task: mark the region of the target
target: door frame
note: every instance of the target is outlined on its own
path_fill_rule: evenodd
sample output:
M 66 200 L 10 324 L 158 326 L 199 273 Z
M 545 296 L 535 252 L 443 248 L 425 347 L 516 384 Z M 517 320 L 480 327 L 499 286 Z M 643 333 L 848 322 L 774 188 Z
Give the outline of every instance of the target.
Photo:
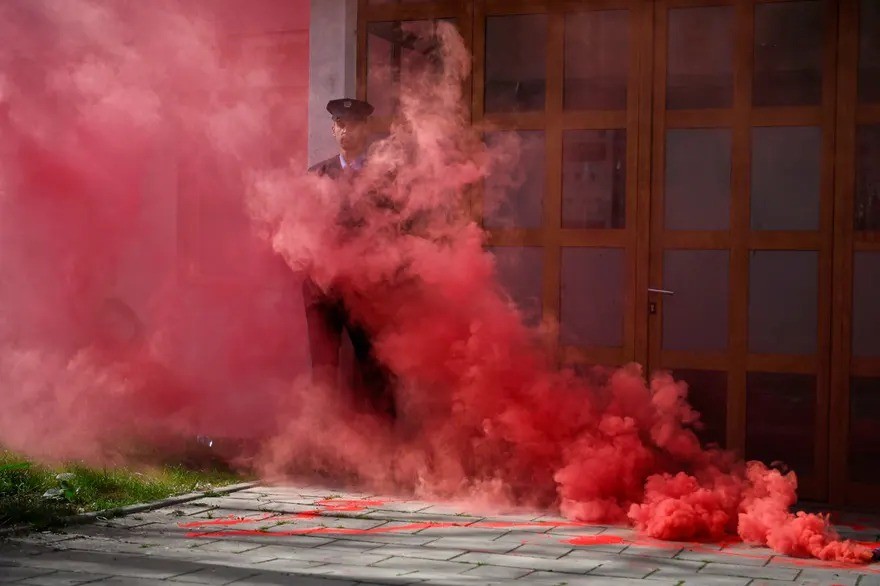
M 626 288 L 624 349 L 617 353 L 601 349 L 554 348 L 561 362 L 620 364 L 631 360 L 646 366 L 646 373 L 665 365 L 659 339 L 663 299 L 658 297 L 659 313 L 650 315 L 648 287 L 661 286 L 663 244 L 730 250 L 728 329 L 729 349 L 725 356 L 675 364 L 722 368 L 727 371 L 727 446 L 744 455 L 746 412 L 746 374 L 750 369 L 816 374 L 815 478 L 802 481 L 804 494 L 836 504 L 867 502 L 877 487 L 853 484 L 846 477 L 850 374 L 880 376 L 880 359 L 853 358 L 851 349 L 853 250 L 880 250 L 879 233 L 854 233 L 852 221 L 855 175 L 855 124 L 880 122 L 880 105 L 856 105 L 858 38 L 846 32 L 857 29 L 859 0 L 827 0 L 821 107 L 752 108 L 751 90 L 755 4 L 787 0 L 436 0 L 422 3 L 374 4 L 358 0 L 358 97 L 366 98 L 367 64 L 365 53 L 368 22 L 457 17 L 464 40 L 474 55 L 474 70 L 464 89 L 474 126 L 490 123 L 510 129 L 539 127 L 547 132 L 547 182 L 545 186 L 545 221 L 540 230 L 490 230 L 491 244 L 501 246 L 544 246 L 543 311 L 551 319 L 559 317 L 562 245 L 632 245 Z M 627 228 L 633 235 L 576 234 L 561 228 L 561 186 L 559 181 L 561 161 L 561 132 L 572 121 L 571 115 L 483 115 L 485 39 L 484 19 L 488 14 L 548 13 L 547 106 L 561 103 L 562 61 L 551 58 L 563 38 L 564 13 L 571 10 L 625 7 L 633 10 L 633 91 L 627 109 L 628 158 L 635 157 L 635 174 L 627 174 Z M 666 122 L 665 101 L 666 12 L 671 6 L 728 5 L 735 6 L 734 101 L 729 111 L 677 111 L 669 117 L 673 127 L 728 126 L 732 129 L 730 233 L 708 233 L 662 234 L 662 181 L 653 168 L 663 160 Z M 750 231 L 750 145 L 752 125 L 821 125 L 823 140 L 819 230 L 810 233 Z M 749 251 L 754 250 L 817 250 L 819 273 L 816 357 L 749 354 L 748 349 L 748 299 Z M 475 218 L 481 218 L 479 193 L 472 200 Z M 389 120 L 376 120 L 378 129 L 387 129 Z

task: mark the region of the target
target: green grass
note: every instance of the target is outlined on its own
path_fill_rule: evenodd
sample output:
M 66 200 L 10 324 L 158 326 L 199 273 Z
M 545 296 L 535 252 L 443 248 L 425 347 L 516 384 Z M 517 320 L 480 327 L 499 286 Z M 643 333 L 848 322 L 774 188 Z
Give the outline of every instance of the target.
M 12 453 L 0 449 L 0 528 L 26 522 L 42 527 L 58 524 L 64 517 L 74 514 L 115 508 L 127 505 L 157 500 L 179 494 L 198 491 L 209 491 L 217 487 L 241 481 L 240 477 L 226 470 L 192 470 L 177 466 L 167 466 L 139 471 L 124 468 L 94 469 L 77 463 L 56 467 L 49 467 L 38 465 Z

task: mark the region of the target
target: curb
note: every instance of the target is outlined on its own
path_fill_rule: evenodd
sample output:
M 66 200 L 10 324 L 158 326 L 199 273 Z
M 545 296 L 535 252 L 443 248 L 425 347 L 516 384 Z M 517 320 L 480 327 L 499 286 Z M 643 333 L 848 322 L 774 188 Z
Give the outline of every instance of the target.
M 259 481 L 253 481 L 216 488 L 206 491 L 189 493 L 151 502 L 134 504 L 116 508 L 73 515 L 59 519 L 57 526 L 62 526 L 92 523 L 99 520 L 103 520 L 157 509 L 210 497 L 228 494 L 260 485 Z M 8 537 L 22 533 L 30 532 L 34 529 L 29 523 L 0 529 L 0 538 Z

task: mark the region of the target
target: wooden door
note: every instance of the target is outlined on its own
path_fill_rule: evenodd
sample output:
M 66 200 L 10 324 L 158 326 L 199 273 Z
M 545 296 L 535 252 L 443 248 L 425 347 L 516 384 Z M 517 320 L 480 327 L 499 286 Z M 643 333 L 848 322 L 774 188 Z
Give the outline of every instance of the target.
M 400 63 L 407 48 L 394 45 L 402 30 L 436 18 L 454 19 L 474 53 L 474 73 L 467 87 L 473 123 L 491 140 L 512 132 L 523 142 L 522 181 L 502 206 L 477 205 L 476 212 L 489 232 L 503 282 L 530 321 L 560 324 L 554 340 L 561 363 L 610 366 L 636 360 L 651 369 L 668 369 L 691 385 L 691 402 L 704 414 L 703 440 L 724 445 L 749 458 L 786 461 L 801 477 L 802 497 L 866 503 L 880 483 L 875 467 L 880 441 L 880 313 L 874 300 L 880 284 L 880 28 L 880 4 L 872 0 L 360 0 L 359 94 L 374 100 L 393 86 L 372 75 L 370 63 Z M 491 180 L 478 204 L 490 203 Z M 377 133 L 387 126 L 388 118 L 380 116 Z
M 837 6 L 833 1 L 666 0 L 655 3 L 653 95 L 653 153 L 651 199 L 650 282 L 649 347 L 651 368 L 669 369 L 692 385 L 691 401 L 705 418 L 704 437 L 757 460 L 785 462 L 799 473 L 802 497 L 824 499 L 827 493 L 827 474 L 833 224 Z
M 838 86 L 837 139 L 835 189 L 835 242 L 833 306 L 833 371 L 831 417 L 831 497 L 833 502 L 874 506 L 880 489 L 880 469 L 876 466 L 880 453 L 880 310 L 877 302 L 880 289 L 880 4 L 874 0 L 841 0 Z

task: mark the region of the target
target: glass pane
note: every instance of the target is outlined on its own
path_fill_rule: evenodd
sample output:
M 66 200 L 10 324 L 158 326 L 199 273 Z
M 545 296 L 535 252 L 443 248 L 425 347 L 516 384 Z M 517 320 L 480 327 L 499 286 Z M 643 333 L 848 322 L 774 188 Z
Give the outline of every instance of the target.
M 849 448 L 849 478 L 853 481 L 880 485 L 880 466 L 876 466 L 880 458 L 880 378 L 853 378 L 851 382 L 850 395 Z
M 728 373 L 721 371 L 686 369 L 673 369 L 673 376 L 678 380 L 682 380 L 688 384 L 688 403 L 701 414 L 702 429 L 695 430 L 703 445 L 716 444 L 722 447 L 726 446 L 727 386 Z
M 629 12 L 625 10 L 608 10 L 567 14 L 565 18 L 564 105 L 565 109 L 602 110 L 626 109 L 629 68 Z
M 432 63 L 425 53 L 430 43 L 428 39 L 433 33 L 437 21 L 429 20 L 415 21 L 377 22 L 368 24 L 367 35 L 367 100 L 374 106 L 376 115 L 383 116 L 391 115 L 396 108 L 401 84 L 406 84 L 408 76 Z M 444 22 L 455 22 L 446 18 Z
M 530 111 L 543 110 L 545 101 L 547 25 L 546 14 L 499 16 L 488 17 L 486 24 L 485 83 L 485 112 Z
M 665 205 L 665 227 L 669 230 L 727 230 L 729 224 L 731 166 L 731 132 L 727 129 L 688 129 L 667 131 L 666 144 Z
M 858 251 L 854 255 L 852 334 L 853 354 L 860 357 L 865 356 L 880 356 L 880 307 L 878 303 L 880 288 L 880 252 Z
M 525 323 L 531 326 L 537 325 L 541 321 L 542 311 L 542 286 L 543 250 L 538 247 L 490 247 L 489 251 L 494 254 L 496 262 L 496 274 L 499 284 L 514 302 L 523 314 Z
M 861 102 L 880 102 L 880 33 L 880 3 L 875 0 L 862 0 L 859 13 L 860 25 L 859 87 L 859 97 Z
M 821 103 L 822 81 L 822 6 L 819 0 L 758 4 L 755 8 L 755 26 L 753 104 L 758 106 L 815 105 Z
M 810 475 L 814 470 L 815 400 L 816 383 L 814 376 L 798 374 L 749 372 L 747 379 L 746 457 L 770 464 L 780 460 L 799 474 Z
M 563 228 L 624 228 L 626 212 L 626 131 L 622 129 L 609 130 L 573 130 L 563 132 L 563 187 L 562 220 Z
M 492 146 L 502 142 L 506 143 L 514 134 L 519 143 L 519 158 L 508 165 L 502 165 L 497 172 L 489 176 L 484 183 L 484 226 L 491 228 L 509 227 L 538 228 L 542 225 L 543 198 L 545 181 L 545 136 L 543 131 L 489 132 L 485 138 L 488 145 Z
M 668 15 L 667 91 L 666 100 L 667 109 L 723 108 L 732 106 L 733 96 L 733 35 L 734 9 L 730 6 L 671 8 Z
M 616 248 L 562 247 L 561 287 L 561 313 L 560 318 L 561 338 L 564 345 L 618 347 L 623 344 L 623 302 L 625 290 L 625 250 Z
M 664 252 L 663 269 L 663 287 L 675 293 L 662 299 L 662 347 L 669 350 L 714 351 L 726 349 L 728 344 L 729 253 L 725 250 L 669 250 Z
M 869 126 L 860 126 L 857 131 L 856 173 L 857 177 L 855 199 L 855 229 L 860 230 L 880 230 L 880 124 Z
M 762 127 L 752 129 L 751 214 L 751 229 L 756 230 L 817 230 L 819 226 L 822 133 L 820 127 Z
M 818 253 L 814 251 L 752 251 L 750 257 L 749 306 L 749 350 L 754 353 L 789 354 L 815 354 L 817 344 Z

